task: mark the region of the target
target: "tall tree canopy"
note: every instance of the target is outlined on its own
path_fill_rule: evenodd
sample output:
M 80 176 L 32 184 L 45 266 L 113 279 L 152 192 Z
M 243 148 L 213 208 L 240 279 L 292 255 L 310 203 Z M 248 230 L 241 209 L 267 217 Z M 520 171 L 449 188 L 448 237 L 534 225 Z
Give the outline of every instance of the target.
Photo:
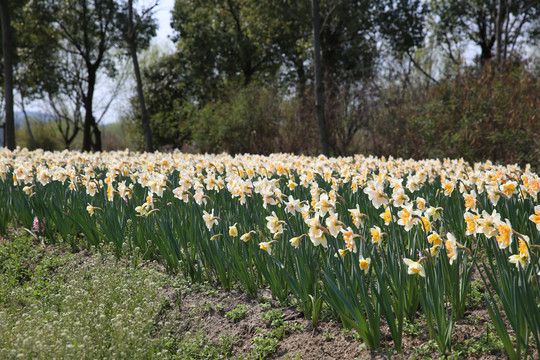
M 219 90 L 232 83 L 246 85 L 255 79 L 274 75 L 279 67 L 279 54 L 276 44 L 274 26 L 265 22 L 269 18 L 260 12 L 256 2 L 233 0 L 220 1 L 214 0 L 177 0 L 172 15 L 172 26 L 176 33 L 175 39 L 177 43 L 179 56 L 184 58 L 188 67 L 187 71 L 196 79 L 196 85 L 205 91 L 201 91 L 201 97 L 213 98 Z

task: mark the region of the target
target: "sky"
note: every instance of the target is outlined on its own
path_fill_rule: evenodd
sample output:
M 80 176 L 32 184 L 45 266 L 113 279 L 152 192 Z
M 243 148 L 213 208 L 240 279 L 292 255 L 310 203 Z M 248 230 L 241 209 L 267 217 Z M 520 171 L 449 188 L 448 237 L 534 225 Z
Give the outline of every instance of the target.
M 170 26 L 171 14 L 172 8 L 173 10 L 175 0 L 159 0 L 159 2 L 155 12 L 155 17 L 159 25 L 156 40 L 161 41 L 167 41 L 168 36 L 172 34 L 172 29 Z

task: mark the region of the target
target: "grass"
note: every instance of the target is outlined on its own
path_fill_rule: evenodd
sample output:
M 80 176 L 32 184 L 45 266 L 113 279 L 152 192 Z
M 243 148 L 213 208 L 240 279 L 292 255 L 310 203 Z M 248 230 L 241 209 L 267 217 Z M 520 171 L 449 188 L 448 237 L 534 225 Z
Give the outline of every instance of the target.
M 210 339 L 200 330 L 175 333 L 179 325 L 165 313 L 176 305 L 166 293 L 174 292 L 179 300 L 181 291 L 186 293 L 197 292 L 210 296 L 216 296 L 218 291 L 207 284 L 190 284 L 183 280 L 171 278 L 153 264 L 137 261 L 118 261 L 112 252 L 105 250 L 98 255 L 87 252 L 73 253 L 59 246 L 45 246 L 23 230 L 18 230 L 0 240 L 0 348 L 0 359 L 100 358 L 145 359 L 228 359 L 233 357 L 232 351 L 235 338 L 231 336 L 222 336 L 215 340 Z M 274 352 L 286 331 L 293 331 L 297 328 L 282 320 L 283 314 L 279 309 L 272 310 L 268 309 L 262 316 L 271 330 L 252 338 L 253 350 L 246 358 L 262 359 Z M 240 304 L 235 308 L 223 315 L 233 322 L 237 322 L 245 317 L 252 307 Z M 214 310 L 223 311 L 223 306 L 206 301 L 202 306 L 202 313 Z
M 154 267 L 146 266 L 135 268 L 120 265 L 113 255 L 105 252 L 98 256 L 88 257 L 67 252 L 60 248 L 48 249 L 20 231 L 0 241 L 0 334 L 0 359 L 26 358 L 39 359 L 62 358 L 117 358 L 146 359 L 171 357 L 167 348 L 170 342 L 168 332 L 172 324 L 155 322 L 160 312 L 169 300 L 165 295 L 165 287 L 174 287 L 174 281 Z

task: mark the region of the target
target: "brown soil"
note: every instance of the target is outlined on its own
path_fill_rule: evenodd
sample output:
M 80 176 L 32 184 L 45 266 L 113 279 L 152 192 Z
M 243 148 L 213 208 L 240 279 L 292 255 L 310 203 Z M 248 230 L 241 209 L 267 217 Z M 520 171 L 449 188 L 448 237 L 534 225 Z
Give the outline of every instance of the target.
M 426 324 L 418 323 L 413 334 L 403 334 L 403 355 L 396 354 L 390 333 L 383 322 L 381 329 L 381 350 L 377 351 L 368 350 L 363 342 L 349 332 L 343 331 L 341 324 L 331 321 L 320 321 L 317 329 L 313 329 L 310 320 L 306 320 L 296 308 L 272 307 L 283 310 L 283 319 L 289 322 L 302 325 L 301 329 L 289 333 L 280 341 L 277 350 L 266 359 L 347 360 L 352 359 L 433 359 L 442 358 L 435 343 L 429 341 L 429 334 Z M 236 290 L 228 292 L 218 290 L 217 295 L 202 291 L 192 292 L 182 295 L 180 307 L 168 313 L 168 317 L 174 316 L 179 322 L 177 335 L 182 337 L 186 332 L 204 332 L 210 340 L 217 340 L 222 335 L 235 337 L 233 351 L 235 356 L 242 358 L 249 356 L 253 349 L 252 339 L 271 329 L 264 321 L 262 316 L 267 310 L 263 309 L 258 300 Z M 467 339 L 476 338 L 479 344 L 486 333 L 485 323 L 490 322 L 487 310 L 478 308 L 467 311 L 463 320 L 458 321 L 453 333 L 453 349 L 459 348 L 459 344 L 464 344 Z M 487 348 L 472 355 L 468 355 L 466 350 L 454 354 L 454 359 L 506 359 L 505 351 Z M 236 308 L 240 304 L 252 306 L 245 318 L 235 322 L 225 317 L 226 313 Z M 262 295 L 268 303 L 270 299 L 269 292 Z

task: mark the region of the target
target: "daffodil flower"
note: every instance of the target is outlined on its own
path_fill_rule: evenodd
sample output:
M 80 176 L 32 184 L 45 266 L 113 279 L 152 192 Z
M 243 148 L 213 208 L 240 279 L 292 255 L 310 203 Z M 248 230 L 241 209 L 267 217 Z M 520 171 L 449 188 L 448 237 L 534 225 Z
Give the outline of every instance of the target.
M 433 245 L 434 246 L 439 246 L 442 244 L 442 240 L 440 236 L 436 232 L 432 232 L 427 238 L 429 243 Z
M 466 208 L 474 211 L 475 209 L 476 211 L 476 193 L 473 189 L 469 194 L 466 194 L 464 195 L 465 205 Z
M 245 242 L 248 242 L 251 238 L 252 234 L 253 234 L 256 232 L 252 230 L 249 232 L 244 234 L 240 237 L 240 241 L 241 240 Z
M 136 208 L 135 206 L 135 210 L 139 215 L 137 216 L 146 216 L 148 215 L 148 211 L 146 206 L 137 206 Z
M 308 236 L 306 234 L 302 234 L 301 236 L 291 238 L 289 241 L 292 247 L 298 247 L 300 245 L 300 241 L 304 236 Z
M 387 207 L 385 211 L 385 212 L 380 215 L 383 220 L 385 221 L 385 225 L 389 225 L 392 220 L 392 216 L 391 211 L 389 207 Z
M 448 255 L 450 265 L 452 265 L 453 261 L 457 259 L 457 244 L 456 239 L 453 234 L 449 233 L 447 233 L 447 240 L 445 243 L 445 247 L 447 251 L 447 257 Z
M 376 244 L 380 242 L 382 234 L 381 229 L 377 226 L 375 226 L 370 229 L 371 238 L 373 243 L 377 243 Z
M 424 267 L 419 263 L 421 262 L 414 261 L 410 259 L 406 258 L 403 259 L 404 263 L 408 266 L 408 274 L 412 275 L 417 274 L 423 277 L 425 277 L 425 272 Z
M 359 265 L 360 269 L 362 269 L 366 274 L 369 270 L 370 264 L 371 261 L 370 258 L 365 258 L 362 256 L 360 256 L 359 261 Z
M 536 205 L 534 209 L 535 214 L 530 215 L 529 220 L 535 223 L 537 230 L 540 231 L 540 205 Z
M 237 224 L 233 224 L 235 225 L 229 227 L 229 235 L 232 237 L 237 237 L 238 235 L 238 233 Z
M 409 202 L 409 198 L 405 193 L 403 188 L 402 187 L 398 187 L 393 190 L 392 199 L 392 205 L 395 207 L 401 207 L 403 206 Z
M 95 207 L 89 204 L 88 205 L 86 208 L 87 212 L 92 216 L 94 214 L 95 210 L 102 210 L 98 207 Z
M 288 201 L 285 202 L 285 211 L 293 215 L 294 216 L 297 212 L 301 212 L 302 208 L 301 210 L 300 202 L 298 199 L 294 199 L 292 195 L 288 195 Z
M 524 239 L 520 239 L 518 248 L 519 254 L 509 256 L 509 261 L 510 263 L 514 263 L 517 267 L 522 266 L 520 267 L 525 268 L 528 263 L 530 259 L 527 243 Z
M 501 185 L 500 186 L 499 190 L 505 194 L 505 195 L 509 197 L 513 195 L 513 194 L 517 192 L 517 183 L 514 181 L 507 181 L 507 182 Z
M 330 199 L 327 193 L 324 193 L 319 197 L 319 201 L 316 202 L 314 208 L 318 212 L 321 217 L 323 217 L 328 213 L 333 216 L 335 209 L 335 201 Z
M 259 243 L 259 245 L 260 249 L 266 251 L 270 256 L 272 253 L 272 251 L 271 244 L 276 242 L 274 239 L 273 241 L 267 242 L 263 242 Z
M 482 217 L 477 220 L 478 227 L 477 230 L 478 233 L 482 233 L 489 238 L 497 235 L 497 227 L 501 222 L 500 214 L 494 209 L 491 215 L 484 210 L 482 213 Z
M 503 224 L 502 222 L 495 226 L 498 232 L 495 236 L 497 240 L 499 247 L 499 248 L 504 249 L 508 247 L 509 247 L 512 242 L 512 237 L 513 239 L 511 225 L 508 219 L 506 219 L 506 220 Z
M 374 207 L 378 209 L 383 205 L 389 205 L 389 199 L 387 195 L 384 191 L 384 187 L 382 183 L 378 182 L 374 182 L 370 186 L 365 188 L 364 191 L 368 196 Z
M 332 214 L 327 218 L 325 222 L 328 230 L 333 237 L 337 237 L 343 227 L 343 223 L 338 220 L 338 214 Z
M 28 195 L 32 195 L 33 193 L 33 188 L 36 186 L 34 185 L 30 186 L 25 186 L 23 189 L 24 192 Z
M 357 203 L 356 208 L 352 209 L 348 209 L 348 210 L 350 214 L 354 225 L 358 228 L 360 228 L 362 226 L 364 217 L 365 218 L 367 218 L 367 215 L 361 213 L 360 210 L 359 206 Z
M 401 211 L 400 210 L 398 214 L 399 216 L 398 224 L 404 227 L 405 230 L 408 231 L 412 228 L 415 222 L 415 217 L 413 216 L 417 214 L 412 210 L 412 204 L 411 204 L 404 206 Z
M 204 210 L 203 211 L 203 219 L 208 229 L 211 230 L 214 225 L 218 225 L 218 220 L 220 220 L 218 217 L 214 216 L 214 210 L 213 208 L 211 213 L 209 213 Z
M 272 235 L 277 233 L 280 234 L 283 232 L 283 226 L 284 222 L 279 220 L 275 212 L 273 211 L 271 216 L 267 216 L 266 218 L 267 222 L 267 227 Z
M 477 231 L 477 221 L 479 218 L 479 216 L 470 212 L 466 211 L 464 214 L 464 218 L 466 225 L 466 235 L 476 235 Z
M 319 216 L 317 212 L 314 217 L 306 220 L 305 221 L 309 228 L 308 234 L 314 246 L 322 245 L 325 249 L 328 247 L 327 242 L 324 231 L 327 230 L 319 223 Z
M 335 254 L 337 255 L 340 254 L 339 255 L 342 259 L 343 258 L 349 253 L 349 250 L 347 249 L 338 249 L 338 253 L 338 254 Z
M 96 182 L 92 180 L 86 184 L 86 193 L 91 196 L 95 196 L 96 192 L 98 191 L 98 187 Z

